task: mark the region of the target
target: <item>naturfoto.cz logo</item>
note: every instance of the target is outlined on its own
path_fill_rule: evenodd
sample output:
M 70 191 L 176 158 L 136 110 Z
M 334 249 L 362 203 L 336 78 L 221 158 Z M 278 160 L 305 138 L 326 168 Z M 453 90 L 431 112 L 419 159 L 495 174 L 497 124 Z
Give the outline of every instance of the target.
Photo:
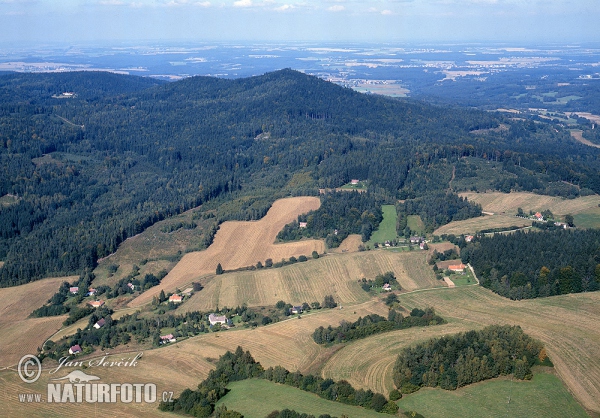
M 35 403 L 39 402 L 60 403 L 154 403 L 158 400 L 156 384 L 152 383 L 100 383 L 101 378 L 95 375 L 85 373 L 81 370 L 74 370 L 62 377 L 50 379 L 48 386 L 45 400 L 40 393 L 19 394 L 19 401 L 23 403 Z M 37 357 L 32 355 L 26 355 L 21 358 L 18 367 L 18 373 L 24 383 L 34 383 L 39 379 L 42 373 L 41 363 Z M 134 360 L 106 361 L 106 356 L 100 360 L 89 360 L 88 367 L 100 366 L 109 367 L 129 367 L 137 365 L 137 360 L 141 359 L 142 353 L 138 353 Z M 61 358 L 58 367 L 49 374 L 55 373 L 64 366 L 83 366 L 83 362 L 68 362 L 66 358 Z M 160 400 L 167 402 L 172 400 L 173 392 L 162 392 Z

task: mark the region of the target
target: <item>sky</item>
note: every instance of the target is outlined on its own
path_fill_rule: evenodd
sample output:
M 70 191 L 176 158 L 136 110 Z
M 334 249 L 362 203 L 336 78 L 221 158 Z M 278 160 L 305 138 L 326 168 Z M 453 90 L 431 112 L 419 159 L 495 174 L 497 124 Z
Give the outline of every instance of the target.
M 302 41 L 337 42 L 502 42 L 518 44 L 545 43 L 580 43 L 600 41 L 600 8 L 597 0 L 356 0 L 62 0 L 0 0 L 0 44 L 55 42 L 59 43 L 135 41 Z

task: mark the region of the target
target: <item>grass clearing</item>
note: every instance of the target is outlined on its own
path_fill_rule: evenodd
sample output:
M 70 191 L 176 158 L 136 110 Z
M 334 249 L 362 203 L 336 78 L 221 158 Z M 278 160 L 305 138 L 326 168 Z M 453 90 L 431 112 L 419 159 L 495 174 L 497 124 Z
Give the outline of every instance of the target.
M 562 417 L 583 418 L 588 417 L 587 413 L 575 400 L 558 377 L 550 373 L 537 372 L 531 381 L 524 381 L 512 380 L 507 377 L 500 378 L 467 386 L 454 391 L 446 391 L 441 389 L 425 388 L 413 394 L 406 395 L 397 403 L 403 411 L 415 411 L 429 418 L 456 417 L 504 417 L 508 416 L 529 417 Z
M 397 214 L 396 209 L 394 205 L 382 205 L 383 219 L 380 223 L 377 230 L 373 232 L 370 239 L 367 244 L 372 248 L 375 242 L 382 243 L 388 240 L 393 240 L 397 238 L 396 224 L 397 220 Z
M 424 235 L 425 233 L 425 225 L 419 215 L 408 215 L 407 218 L 407 226 L 418 235 Z
M 575 226 L 581 228 L 600 228 L 600 207 L 596 207 L 574 215 L 573 215 Z
M 225 404 L 227 408 L 242 413 L 245 418 L 265 418 L 271 411 L 289 409 L 317 416 L 324 414 L 328 414 L 339 417 L 343 414 L 350 417 L 378 417 L 383 418 L 388 415 L 379 413 L 360 407 L 348 405 L 324 399 L 314 394 L 289 386 L 275 383 L 261 379 L 251 379 L 232 383 L 227 386 L 231 391 L 216 404 L 218 405 Z
M 360 181 L 356 184 L 348 183 L 337 189 L 339 190 L 350 191 L 354 190 L 361 191 L 366 191 L 368 187 L 367 186 L 367 182 L 365 181 Z

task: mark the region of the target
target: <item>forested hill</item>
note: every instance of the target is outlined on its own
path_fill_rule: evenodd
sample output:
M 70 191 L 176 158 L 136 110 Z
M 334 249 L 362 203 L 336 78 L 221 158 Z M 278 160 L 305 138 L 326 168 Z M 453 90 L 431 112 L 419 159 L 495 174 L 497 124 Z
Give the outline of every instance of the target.
M 447 191 L 453 166 L 459 157 L 468 156 L 499 164 L 500 172 L 493 180 L 502 179 L 514 189 L 541 190 L 550 182 L 567 181 L 600 192 L 598 151 L 574 143 L 562 128 L 467 109 L 434 107 L 423 103 L 361 94 L 292 70 L 283 70 L 251 78 L 234 80 L 194 77 L 169 84 L 138 77 L 94 72 L 51 74 L 0 74 L 0 259 L 6 263 L 0 270 L 0 286 L 13 285 L 51 275 L 73 274 L 94 267 L 98 259 L 114 252 L 119 244 L 157 221 L 216 198 L 225 201 L 238 200 L 237 210 L 218 214 L 219 220 L 261 218 L 274 199 L 292 194 L 316 194 L 319 187 L 338 187 L 353 178 L 367 179 L 373 191 L 389 199 L 419 197 L 433 191 Z

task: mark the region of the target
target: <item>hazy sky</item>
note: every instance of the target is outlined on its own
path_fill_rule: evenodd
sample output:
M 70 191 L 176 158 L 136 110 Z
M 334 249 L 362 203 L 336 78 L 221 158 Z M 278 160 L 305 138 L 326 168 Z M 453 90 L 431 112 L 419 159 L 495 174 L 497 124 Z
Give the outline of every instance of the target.
M 546 42 L 558 42 L 562 43 L 600 41 L 600 4 L 597 0 L 351 0 L 72 0 L 0 0 L 0 43 L 23 41 L 76 43 L 82 41 L 151 40 L 196 40 L 278 41 L 299 40 L 338 41 L 502 41 L 520 44 Z

